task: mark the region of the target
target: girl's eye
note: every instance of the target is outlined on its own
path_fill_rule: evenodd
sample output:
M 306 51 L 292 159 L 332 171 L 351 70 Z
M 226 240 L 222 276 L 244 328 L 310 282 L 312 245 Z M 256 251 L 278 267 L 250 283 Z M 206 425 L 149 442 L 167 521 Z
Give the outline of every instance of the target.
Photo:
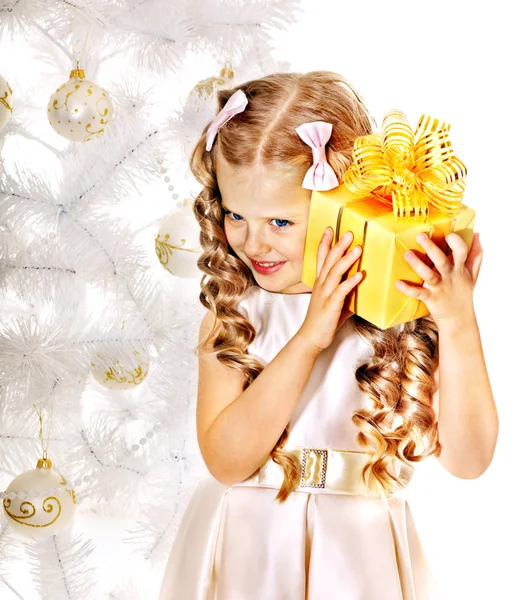
M 225 209 L 223 209 L 223 212 L 225 216 L 230 215 L 233 220 L 237 221 L 241 220 L 241 218 L 240 216 Z M 237 219 L 235 219 L 235 217 L 240 217 Z
M 287 220 L 279 219 L 274 219 L 274 221 L 281 223 L 285 223 L 291 226 L 291 222 Z M 286 225 L 280 226 L 281 225 L 277 225 L 277 227 L 282 229 L 286 227 Z
M 283 219 L 272 219 L 277 223 L 276 227 L 279 229 L 282 229 L 292 226 L 293 222 Z M 242 220 L 242 217 L 223 208 L 225 216 L 226 215 L 231 215 L 231 217 L 234 221 L 238 221 Z

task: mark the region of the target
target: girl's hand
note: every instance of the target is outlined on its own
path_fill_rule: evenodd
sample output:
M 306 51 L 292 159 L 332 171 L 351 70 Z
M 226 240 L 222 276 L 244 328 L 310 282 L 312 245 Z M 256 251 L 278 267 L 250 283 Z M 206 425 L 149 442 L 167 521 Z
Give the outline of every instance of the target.
M 361 246 L 356 246 L 348 251 L 353 239 L 353 234 L 348 232 L 331 248 L 334 232 L 329 226 L 325 231 L 319 246 L 317 256 L 317 278 L 312 289 L 310 303 L 306 317 L 298 333 L 320 352 L 331 344 L 337 331 L 352 314 L 345 306 L 346 295 L 358 284 L 362 277 L 361 271 L 340 283 L 342 277 L 361 254 Z
M 426 234 L 419 234 L 416 239 L 433 263 L 434 268 L 427 265 L 411 251 L 405 253 L 405 258 L 410 265 L 423 280 L 423 284 L 419 286 L 396 280 L 395 287 L 408 296 L 423 301 L 426 305 L 436 323 L 469 316 L 474 314 L 473 303 L 473 292 L 479 273 L 483 255 L 483 250 L 479 240 L 479 233 L 474 234 L 470 251 L 467 257 L 467 246 L 463 239 L 455 232 L 444 236 L 452 252 L 448 257 Z

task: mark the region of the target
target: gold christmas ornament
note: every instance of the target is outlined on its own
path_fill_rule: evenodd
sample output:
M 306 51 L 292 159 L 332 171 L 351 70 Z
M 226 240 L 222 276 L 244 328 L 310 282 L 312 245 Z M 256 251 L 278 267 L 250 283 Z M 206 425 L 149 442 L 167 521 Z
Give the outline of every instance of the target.
M 13 104 L 13 92 L 9 84 L 1 74 L 0 77 L 0 131 L 12 116 Z
M 197 266 L 197 261 L 202 251 L 199 242 L 199 228 L 192 212 L 192 203 L 191 199 L 185 199 L 181 208 L 166 216 L 161 223 L 155 241 L 156 254 L 163 267 L 173 275 L 183 278 L 195 278 L 201 274 Z
M 90 363 L 93 375 L 97 381 L 109 389 L 119 390 L 132 389 L 142 383 L 148 374 L 150 367 L 150 361 L 147 353 L 143 347 L 141 351 L 134 350 L 132 360 L 121 359 L 112 357 L 108 358 L 98 352 L 94 361 Z
M 228 61 L 222 69 L 218 77 L 212 76 L 198 82 L 193 88 L 190 93 L 190 96 L 205 97 L 211 98 L 218 89 L 229 89 L 234 87 L 234 72 L 231 63 Z
M 31 538 L 38 541 L 60 533 L 66 529 L 72 521 L 76 510 L 76 497 L 74 491 L 62 474 L 53 470 L 51 460 L 47 457 L 52 420 L 52 410 L 48 428 L 47 445 L 44 445 L 42 412 L 33 405 L 39 417 L 39 437 L 42 447 L 42 457 L 37 462 L 36 468 L 25 472 L 17 476 L 2 495 L 4 512 L 11 527 L 15 532 L 26 538 Z
M 66 489 L 67 481 L 63 476 L 52 469 L 52 461 L 46 457 L 38 460 L 36 468 L 25 472 L 17 476 L 10 484 L 6 490 L 3 502 L 4 512 L 12 529 L 23 536 L 39 540 L 55 535 L 65 530 L 72 522 L 76 509 L 76 499 L 74 490 Z
M 71 71 L 69 80 L 60 87 L 56 91 L 51 97 L 48 104 L 48 120 L 55 131 L 62 136 L 72 141 L 83 142 L 89 141 L 104 132 L 106 126 L 111 120 L 113 116 L 113 105 L 110 97 L 105 90 L 92 81 L 85 79 L 85 72 L 78 68 Z

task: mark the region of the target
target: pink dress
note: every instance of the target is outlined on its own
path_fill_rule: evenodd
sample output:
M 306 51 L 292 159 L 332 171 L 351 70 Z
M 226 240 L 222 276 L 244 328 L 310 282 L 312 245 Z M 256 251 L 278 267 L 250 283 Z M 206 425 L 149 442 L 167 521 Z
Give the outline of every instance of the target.
M 232 487 L 221 484 L 210 476 L 199 484 L 184 514 L 165 569 L 159 600 L 432 600 L 439 598 L 416 531 L 406 499 L 398 494 L 388 500 L 360 495 L 354 495 L 301 486 L 282 504 L 275 500 L 278 487 L 243 482 Z M 351 418 L 354 411 L 368 404 L 369 400 L 359 389 L 353 374 L 359 363 L 373 353 L 372 346 L 360 338 L 350 317 L 336 334 L 334 342 L 318 357 L 306 387 L 292 417 L 287 446 L 361 451 L 356 439 L 358 431 Z M 272 293 L 255 286 L 248 290 L 238 307 L 256 327 L 257 337 L 248 349 L 266 366 L 298 330 L 305 318 L 311 295 Z

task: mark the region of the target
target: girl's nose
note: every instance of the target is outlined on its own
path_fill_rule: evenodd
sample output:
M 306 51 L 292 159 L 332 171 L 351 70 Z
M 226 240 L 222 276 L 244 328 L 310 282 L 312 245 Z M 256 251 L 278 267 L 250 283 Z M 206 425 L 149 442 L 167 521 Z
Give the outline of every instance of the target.
M 255 257 L 260 256 L 267 253 L 271 251 L 271 246 L 264 240 L 263 235 L 259 232 L 252 231 L 247 234 L 244 244 L 244 250 L 245 254 L 251 257 Z

